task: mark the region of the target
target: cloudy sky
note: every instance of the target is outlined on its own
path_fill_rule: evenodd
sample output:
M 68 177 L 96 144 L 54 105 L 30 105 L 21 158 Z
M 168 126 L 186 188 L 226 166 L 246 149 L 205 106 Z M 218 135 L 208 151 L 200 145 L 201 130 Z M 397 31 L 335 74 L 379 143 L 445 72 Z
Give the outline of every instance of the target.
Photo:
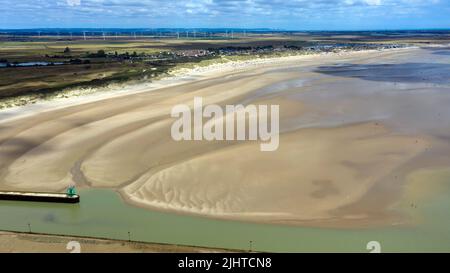
M 187 0 L 181 1 L 167 0 L 0 0 L 0 29 L 15 28 L 71 27 L 92 28 L 110 28 L 114 27 L 129 28 L 141 27 L 146 28 L 168 27 L 207 28 L 225 27 L 232 28 L 265 28 L 299 30 L 328 30 L 391 29 L 436 28 L 450 28 L 450 0 L 291 0 Z

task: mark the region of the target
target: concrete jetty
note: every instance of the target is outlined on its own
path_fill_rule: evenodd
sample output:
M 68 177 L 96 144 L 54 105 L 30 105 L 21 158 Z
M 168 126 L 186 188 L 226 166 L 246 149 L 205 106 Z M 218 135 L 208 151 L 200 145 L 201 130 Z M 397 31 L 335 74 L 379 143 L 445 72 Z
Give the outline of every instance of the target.
M 32 192 L 24 192 L 4 191 L 0 191 L 0 200 L 17 201 L 41 202 L 64 203 L 80 203 L 80 196 L 76 194 L 72 195 L 64 193 L 54 193 Z

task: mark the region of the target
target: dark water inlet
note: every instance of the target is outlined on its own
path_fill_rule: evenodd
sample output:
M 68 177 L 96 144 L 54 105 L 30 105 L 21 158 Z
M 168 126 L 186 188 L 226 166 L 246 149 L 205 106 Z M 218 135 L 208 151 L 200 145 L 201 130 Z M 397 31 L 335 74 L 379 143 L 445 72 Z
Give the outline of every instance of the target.
M 64 65 L 64 63 L 62 62 L 32 62 L 14 63 L 6 63 L 2 62 L 4 63 L 0 63 L 0 68 L 9 67 L 26 67 L 43 66 L 47 66 L 60 65 Z
M 450 64 L 440 63 L 400 63 L 396 64 L 342 64 L 327 66 L 321 66 L 316 69 L 315 72 L 339 77 L 356 78 L 372 81 L 386 82 L 407 83 L 417 83 L 440 84 L 450 84 Z

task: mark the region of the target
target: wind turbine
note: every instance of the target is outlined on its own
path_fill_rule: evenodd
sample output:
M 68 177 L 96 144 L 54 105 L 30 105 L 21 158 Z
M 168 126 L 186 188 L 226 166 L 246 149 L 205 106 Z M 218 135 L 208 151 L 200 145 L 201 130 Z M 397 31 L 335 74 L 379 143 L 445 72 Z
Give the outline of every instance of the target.
M 86 40 L 86 33 L 87 32 L 83 31 L 83 35 L 85 42 Z

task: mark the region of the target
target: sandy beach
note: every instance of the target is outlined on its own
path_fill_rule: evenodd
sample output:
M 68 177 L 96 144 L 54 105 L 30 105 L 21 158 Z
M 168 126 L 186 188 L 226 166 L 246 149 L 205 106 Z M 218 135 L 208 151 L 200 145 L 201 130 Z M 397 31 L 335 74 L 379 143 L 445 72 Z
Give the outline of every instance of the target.
M 265 58 L 258 58 L 242 61 L 231 61 L 203 66 L 197 66 L 193 68 L 176 68 L 169 72 L 168 75 L 152 82 L 145 83 L 141 83 L 112 84 L 105 87 L 87 88 L 80 88 L 66 91 L 57 96 L 48 100 L 41 100 L 30 104 L 7 108 L 0 110 L 0 123 L 46 111 L 76 105 L 117 97 L 149 91 L 183 84 L 204 79 L 218 77 L 224 75 L 257 68 L 280 66 L 284 67 L 293 66 L 304 60 L 309 60 L 323 56 L 330 56 L 339 57 L 363 55 L 369 53 L 377 52 L 380 50 L 364 50 L 362 51 L 342 51 L 338 53 L 324 53 L 318 54 Z M 417 47 L 406 47 L 394 49 L 384 49 L 381 51 L 400 51 L 412 49 Z M 442 45 L 434 45 L 439 47 Z
M 238 220 L 313 226 L 351 227 L 405 224 L 409 219 L 391 209 L 401 202 L 400 197 L 408 174 L 416 170 L 449 165 L 450 161 L 448 106 L 450 102 L 449 55 L 438 53 L 448 48 L 411 48 L 384 51 L 352 52 L 235 63 L 183 72 L 155 83 L 127 88 L 119 92 L 107 92 L 0 111 L 0 188 L 7 190 L 63 191 L 71 182 L 80 187 L 111 188 L 117 190 L 127 203 L 151 209 Z M 280 149 L 266 154 L 260 151 L 258 142 L 174 141 L 169 132 L 174 119 L 170 117 L 171 107 L 181 103 L 191 105 L 194 97 L 202 97 L 205 104 L 280 104 Z

